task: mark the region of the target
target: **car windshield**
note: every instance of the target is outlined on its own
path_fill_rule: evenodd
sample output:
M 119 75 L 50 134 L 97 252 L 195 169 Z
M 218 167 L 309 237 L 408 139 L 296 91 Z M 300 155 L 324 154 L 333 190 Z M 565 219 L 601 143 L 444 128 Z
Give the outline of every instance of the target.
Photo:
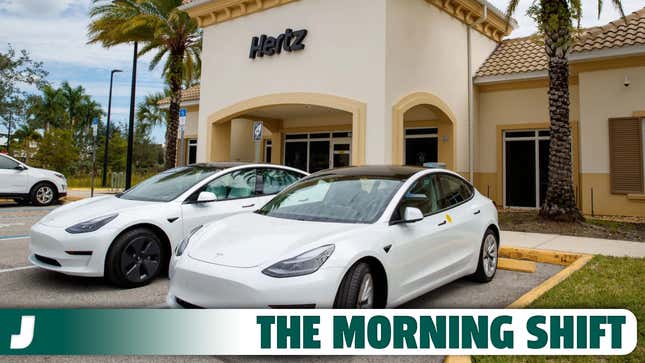
M 175 199 L 199 182 L 223 169 L 219 168 L 199 166 L 192 166 L 188 167 L 182 167 L 173 169 L 163 172 L 140 183 L 131 189 L 120 195 L 121 199 L 160 202 L 168 202 Z
M 332 176 L 323 176 L 301 182 L 284 191 L 258 211 L 259 214 L 279 218 L 310 221 L 346 223 L 374 223 L 382 214 L 393 196 L 404 182 L 400 180 L 381 177 Z

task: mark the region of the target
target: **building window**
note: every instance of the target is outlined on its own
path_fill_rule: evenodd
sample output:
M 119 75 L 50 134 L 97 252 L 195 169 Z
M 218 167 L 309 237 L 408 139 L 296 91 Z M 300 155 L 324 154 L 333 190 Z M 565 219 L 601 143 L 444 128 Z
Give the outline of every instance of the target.
M 504 207 L 539 208 L 544 200 L 548 185 L 548 166 L 550 143 L 550 130 L 524 130 L 522 131 L 504 131 L 504 174 L 503 178 L 504 184 Z
M 415 166 L 422 166 L 427 163 L 436 163 L 438 160 L 438 128 L 407 128 L 405 138 L 405 157 L 406 165 Z
M 645 147 L 644 124 L 644 120 L 637 118 L 617 118 L 609 120 L 610 173 L 611 194 L 639 194 L 644 192 L 645 166 L 645 162 L 643 156 L 643 151 Z
M 197 159 L 197 141 L 196 139 L 192 139 L 188 141 L 187 164 L 189 165 L 194 164 L 195 164 Z
M 315 132 L 317 133 L 285 134 L 284 157 L 284 164 L 288 166 L 292 167 L 312 173 L 326 169 L 349 166 L 351 161 L 351 132 Z

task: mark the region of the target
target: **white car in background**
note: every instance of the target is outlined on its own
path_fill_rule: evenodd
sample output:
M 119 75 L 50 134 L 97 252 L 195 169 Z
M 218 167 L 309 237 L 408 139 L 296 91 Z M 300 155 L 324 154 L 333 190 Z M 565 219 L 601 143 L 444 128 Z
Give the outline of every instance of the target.
M 394 307 L 466 275 L 484 283 L 493 280 L 497 267 L 499 239 L 498 214 L 493 202 L 481 194 L 458 174 L 444 170 L 388 166 L 346 168 L 324 171 L 311 175 L 285 190 L 256 212 L 223 219 L 195 231 L 178 246 L 171 264 L 168 303 L 171 307 L 198 308 L 375 308 Z
M 67 195 L 67 181 L 63 174 L 53 171 L 31 167 L 7 155 L 0 154 L 0 198 L 9 198 L 13 199 L 20 204 L 25 204 L 29 202 L 37 206 L 49 206 Z
M 166 269 L 173 250 L 183 237 L 198 226 L 235 214 L 255 211 L 286 187 L 308 174 L 299 170 L 281 166 L 234 163 L 216 163 L 212 164 L 199 164 L 172 169 L 159 174 L 116 196 L 105 196 L 87 199 L 66 205 L 51 212 L 32 227 L 29 260 L 35 265 L 45 269 L 78 276 L 106 276 L 110 282 L 122 287 L 136 287 L 146 285 Z

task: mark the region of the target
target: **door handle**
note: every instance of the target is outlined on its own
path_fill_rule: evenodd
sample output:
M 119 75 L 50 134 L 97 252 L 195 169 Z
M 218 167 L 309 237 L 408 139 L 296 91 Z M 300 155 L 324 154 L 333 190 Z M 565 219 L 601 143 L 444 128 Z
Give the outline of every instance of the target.
M 481 210 L 478 210 L 476 211 L 472 214 L 477 215 L 481 213 Z
M 443 226 L 447 224 L 447 221 L 444 220 L 443 222 L 438 224 L 438 226 Z
M 254 204 L 249 204 L 251 205 L 246 205 L 241 208 L 244 208 L 245 209 L 254 207 L 256 205 Z

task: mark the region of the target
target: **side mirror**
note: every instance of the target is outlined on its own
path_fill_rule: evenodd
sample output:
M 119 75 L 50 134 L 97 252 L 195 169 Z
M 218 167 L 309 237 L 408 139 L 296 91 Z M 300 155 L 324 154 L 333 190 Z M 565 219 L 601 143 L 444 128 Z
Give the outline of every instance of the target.
M 201 192 L 198 197 L 197 202 L 198 203 L 205 203 L 217 201 L 217 198 L 215 194 L 211 192 Z
M 411 207 L 406 207 L 404 211 L 404 215 L 403 222 L 406 223 L 415 223 L 420 221 L 424 219 L 424 216 L 421 210 L 417 208 Z
M 24 166 L 20 164 L 19 164 L 15 167 L 13 168 L 16 170 L 23 171 L 28 169 Z

